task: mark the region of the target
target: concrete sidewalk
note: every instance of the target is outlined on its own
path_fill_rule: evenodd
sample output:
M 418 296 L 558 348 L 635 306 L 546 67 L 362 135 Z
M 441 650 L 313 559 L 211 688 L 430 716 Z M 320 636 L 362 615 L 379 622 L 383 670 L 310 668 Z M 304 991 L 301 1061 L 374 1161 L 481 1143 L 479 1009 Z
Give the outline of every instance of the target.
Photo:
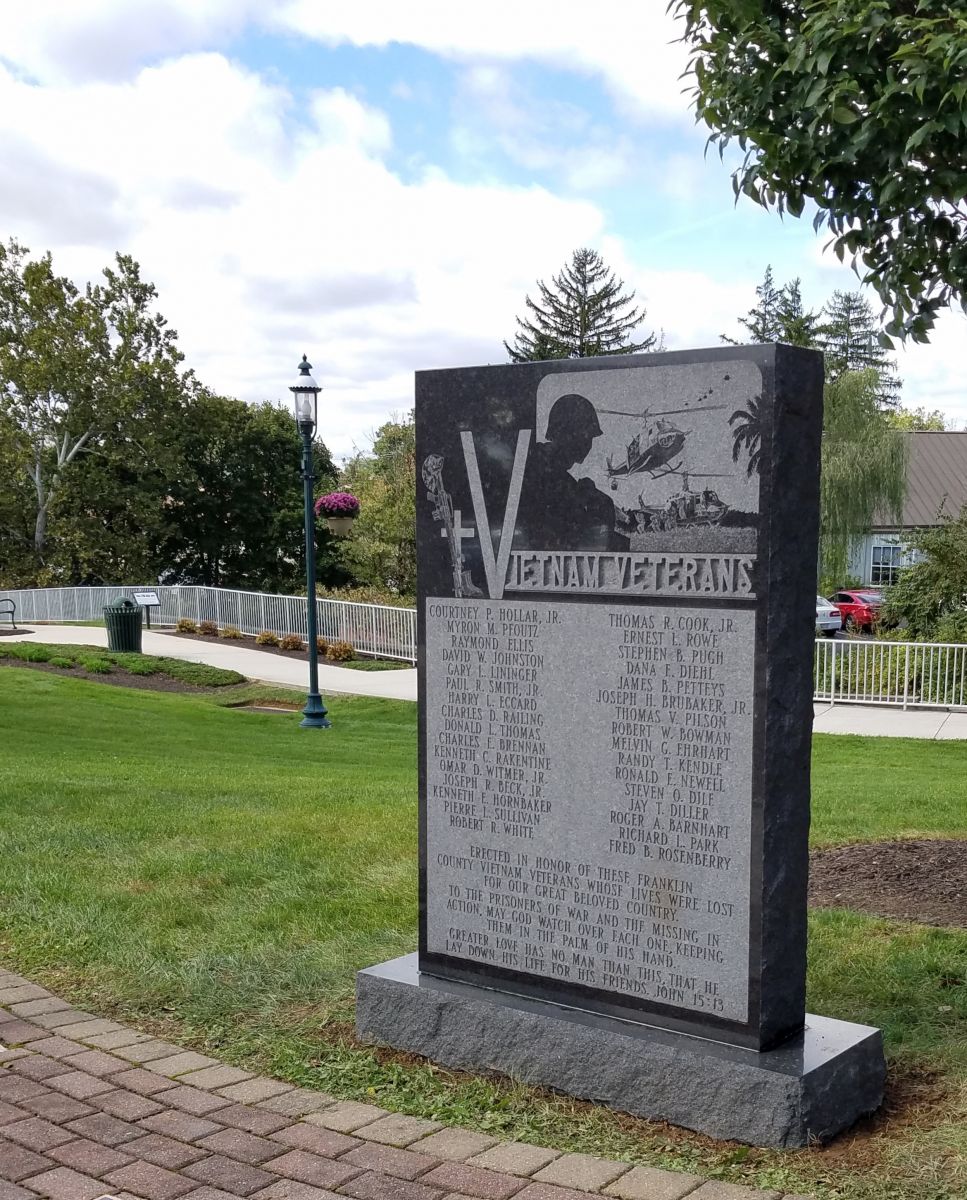
M 834 705 L 822 703 L 814 705 L 814 717 L 813 732 L 818 733 L 843 734 L 884 737 L 899 737 L 938 740 L 967 740 L 967 712 L 938 709 L 907 709 L 885 706 L 868 706 L 838 703 Z
M 145 653 L 176 658 L 237 671 L 253 680 L 306 691 L 308 684 L 308 666 L 306 662 L 269 654 L 231 641 L 216 644 L 179 638 L 169 633 L 144 630 L 142 646 Z M 338 693 L 415 701 L 417 685 L 415 668 L 377 672 L 367 672 L 319 664 L 319 682 L 321 694 Z M 107 646 L 107 631 L 103 627 L 35 624 L 29 627 L 32 631 L 10 636 L 10 640 L 57 643 L 61 644 Z

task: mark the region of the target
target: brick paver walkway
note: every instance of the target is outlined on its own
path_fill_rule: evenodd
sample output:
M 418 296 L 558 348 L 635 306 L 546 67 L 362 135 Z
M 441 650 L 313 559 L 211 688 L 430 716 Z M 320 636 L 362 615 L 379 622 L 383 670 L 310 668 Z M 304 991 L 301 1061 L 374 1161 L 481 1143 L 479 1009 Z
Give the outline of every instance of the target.
M 588 1200 L 589 1194 L 637 1200 L 777 1200 L 779 1195 L 669 1172 L 518 1143 L 399 1114 L 249 1073 L 74 1008 L 22 977 L 0 970 L 0 1200 L 94 1200 L 105 1195 L 130 1200 L 341 1200 Z

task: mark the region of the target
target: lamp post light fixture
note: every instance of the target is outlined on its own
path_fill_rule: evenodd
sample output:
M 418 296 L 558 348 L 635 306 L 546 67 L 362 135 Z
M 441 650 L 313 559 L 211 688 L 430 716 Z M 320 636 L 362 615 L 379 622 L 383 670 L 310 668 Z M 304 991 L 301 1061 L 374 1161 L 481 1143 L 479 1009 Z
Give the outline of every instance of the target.
M 312 452 L 312 440 L 317 424 L 319 386 L 311 375 L 311 365 L 303 354 L 296 382 L 288 389 L 293 393 L 296 424 L 302 437 L 302 475 L 304 483 L 304 512 L 307 588 L 307 624 L 309 663 L 309 689 L 301 723 L 303 728 L 327 728 L 331 725 L 318 688 L 318 657 L 316 605 L 315 518 L 313 499 L 314 478 Z

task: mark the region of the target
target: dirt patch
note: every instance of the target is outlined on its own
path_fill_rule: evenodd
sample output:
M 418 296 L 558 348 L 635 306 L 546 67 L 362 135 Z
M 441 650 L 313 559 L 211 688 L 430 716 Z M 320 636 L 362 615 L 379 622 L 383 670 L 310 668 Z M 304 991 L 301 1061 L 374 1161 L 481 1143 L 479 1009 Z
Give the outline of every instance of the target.
M 844 907 L 874 915 L 940 926 L 967 927 L 967 840 L 928 839 L 848 845 L 815 851 L 811 856 L 809 902 L 813 907 Z
M 10 628 L 9 626 L 4 628 L 0 628 L 0 637 L 11 636 L 20 636 L 26 634 L 31 634 L 35 632 L 33 629 L 29 629 L 22 627 Z
M 160 674 L 148 676 L 137 675 L 116 667 L 108 674 L 91 673 L 79 667 L 61 668 L 50 663 L 32 662 L 0 657 L 0 668 L 19 668 L 44 671 L 60 676 L 86 680 L 113 686 L 161 692 L 188 693 L 216 693 L 230 696 L 235 687 L 248 687 L 247 683 L 214 688 L 195 685 Z

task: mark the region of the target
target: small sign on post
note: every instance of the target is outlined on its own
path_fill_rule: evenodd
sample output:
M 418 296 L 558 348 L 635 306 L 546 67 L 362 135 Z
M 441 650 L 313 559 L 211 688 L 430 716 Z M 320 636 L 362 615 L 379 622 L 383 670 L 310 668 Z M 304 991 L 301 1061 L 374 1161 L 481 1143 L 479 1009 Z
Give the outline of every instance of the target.
M 136 603 L 146 610 L 146 623 L 148 628 L 151 628 L 150 610 L 152 606 L 156 607 L 160 607 L 160 600 L 156 591 L 146 591 L 133 591 L 133 597 Z

